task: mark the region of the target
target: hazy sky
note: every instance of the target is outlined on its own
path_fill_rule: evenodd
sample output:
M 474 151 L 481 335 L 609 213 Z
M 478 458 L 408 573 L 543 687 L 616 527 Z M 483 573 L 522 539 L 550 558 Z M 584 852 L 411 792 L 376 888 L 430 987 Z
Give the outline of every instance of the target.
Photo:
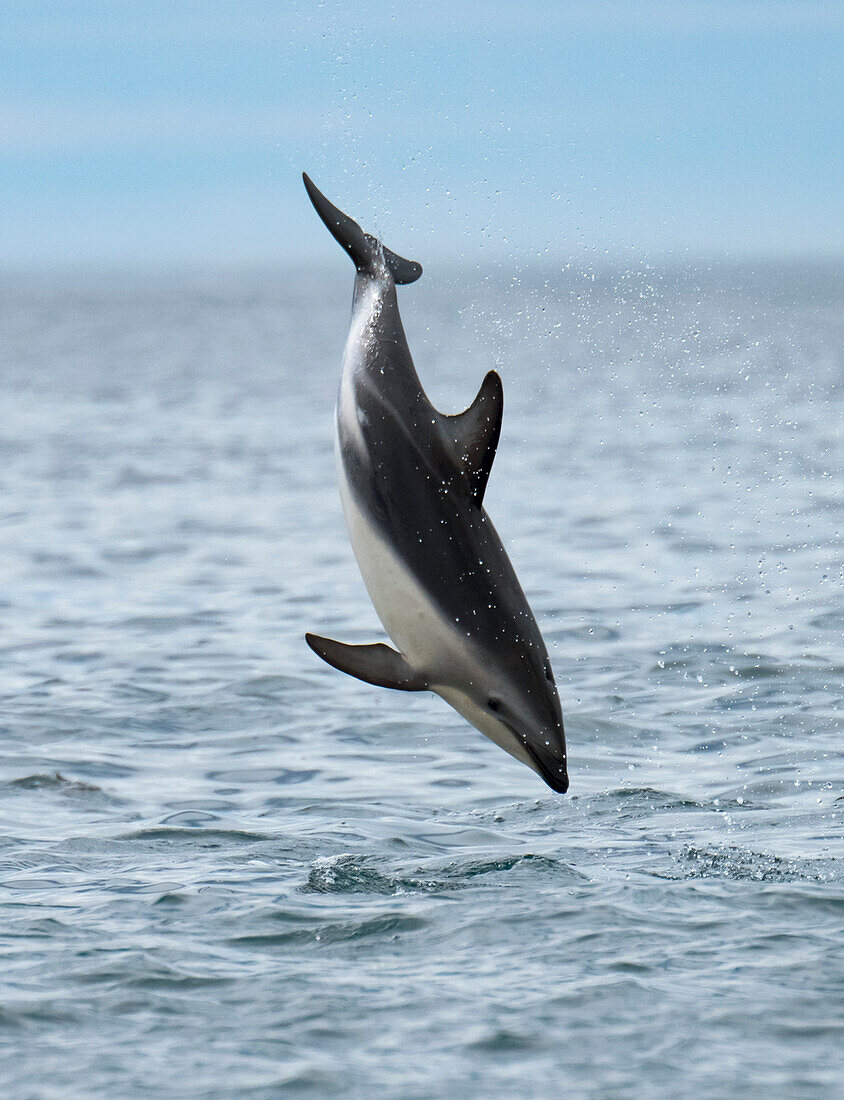
M 298 176 L 305 167 L 324 191 L 397 250 L 427 258 L 542 253 L 563 261 L 588 253 L 644 256 L 668 250 L 674 257 L 844 254 L 844 198 L 842 152 L 844 85 L 844 4 L 795 0 L 609 0 L 416 3 L 255 0 L 1 0 L 0 13 L 0 265 L 272 263 L 328 257 L 335 246 L 315 223 Z

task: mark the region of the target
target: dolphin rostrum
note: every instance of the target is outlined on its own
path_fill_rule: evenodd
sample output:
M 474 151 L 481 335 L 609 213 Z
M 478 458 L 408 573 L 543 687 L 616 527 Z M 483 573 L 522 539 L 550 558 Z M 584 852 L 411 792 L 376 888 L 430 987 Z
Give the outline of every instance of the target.
M 385 644 L 351 645 L 309 634 L 305 638 L 314 652 L 334 667 L 371 684 L 407 691 L 433 690 L 487 737 L 538 773 L 555 792 L 566 792 L 568 780 L 561 708 L 545 644 L 503 545 L 483 507 L 483 498 L 500 433 L 504 397 L 499 374 L 490 370 L 470 408 L 457 415 L 442 415 L 431 405 L 416 373 L 399 314 L 396 287 L 417 280 L 422 267 L 393 253 L 330 203 L 303 173 L 306 192 L 323 222 L 356 266 L 351 326 L 345 349 L 336 409 L 336 438 L 341 500 L 351 544 L 374 608 L 398 652 Z

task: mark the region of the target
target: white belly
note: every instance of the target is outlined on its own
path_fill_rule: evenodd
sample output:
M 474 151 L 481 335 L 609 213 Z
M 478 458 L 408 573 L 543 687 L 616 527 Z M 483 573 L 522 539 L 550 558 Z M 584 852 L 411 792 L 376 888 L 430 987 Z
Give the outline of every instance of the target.
M 404 564 L 359 507 L 349 487 L 342 460 L 338 453 L 338 474 L 341 500 L 350 541 L 362 576 L 373 605 L 388 635 L 413 666 L 435 677 L 437 670 L 447 668 L 455 656 L 459 637 Z

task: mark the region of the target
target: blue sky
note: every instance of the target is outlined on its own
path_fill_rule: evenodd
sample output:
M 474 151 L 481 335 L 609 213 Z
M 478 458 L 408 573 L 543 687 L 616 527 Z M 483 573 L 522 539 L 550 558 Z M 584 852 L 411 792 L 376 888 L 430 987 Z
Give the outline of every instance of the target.
M 316 229 L 298 175 L 305 167 L 326 193 L 397 249 L 425 258 L 476 259 L 537 254 L 557 263 L 588 256 L 742 257 L 844 255 L 842 135 L 844 4 L 801 0 L 628 0 L 415 3 L 150 0 L 4 0 L 0 13 L 0 267 L 280 264 L 330 258 L 332 242 Z

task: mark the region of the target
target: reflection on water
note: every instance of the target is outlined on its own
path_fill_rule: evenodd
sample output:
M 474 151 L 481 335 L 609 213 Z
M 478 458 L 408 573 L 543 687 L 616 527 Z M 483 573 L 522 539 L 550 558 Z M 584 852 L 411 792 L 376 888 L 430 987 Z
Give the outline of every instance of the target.
M 446 412 L 467 406 L 490 365 L 502 371 L 507 395 L 503 435 L 486 499 L 550 645 L 566 717 L 572 794 L 560 798 L 434 698 L 375 690 L 324 667 L 303 645 L 305 629 L 367 642 L 380 636 L 343 531 L 333 472 L 332 408 L 351 290 L 346 275 L 53 285 L 4 284 L 2 338 L 0 672 L 3 736 L 0 768 L 1 1062 L 22 1096 L 79 1090 L 100 1095 L 431 1095 L 538 1096 L 571 1094 L 833 1095 L 841 1079 L 842 758 L 839 703 L 844 665 L 841 539 L 842 286 L 828 269 L 526 276 L 514 283 L 439 275 L 400 292 L 410 343 L 431 398 Z

